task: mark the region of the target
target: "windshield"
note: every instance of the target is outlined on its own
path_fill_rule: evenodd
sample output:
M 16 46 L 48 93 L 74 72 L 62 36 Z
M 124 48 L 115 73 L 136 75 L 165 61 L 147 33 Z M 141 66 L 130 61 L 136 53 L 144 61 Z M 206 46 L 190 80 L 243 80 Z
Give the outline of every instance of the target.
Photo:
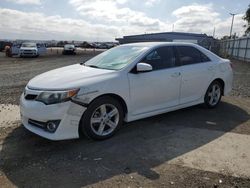
M 134 61 L 141 53 L 145 52 L 148 48 L 149 47 L 141 46 L 120 46 L 112 49 L 108 50 L 93 58 L 86 62 L 85 65 L 97 68 L 107 69 L 114 70 L 119 70 L 123 68 L 127 65 Z
M 69 47 L 73 48 L 76 46 L 68 44 L 63 47 L 71 48 Z
M 36 47 L 36 43 L 24 43 L 23 42 L 22 47 Z

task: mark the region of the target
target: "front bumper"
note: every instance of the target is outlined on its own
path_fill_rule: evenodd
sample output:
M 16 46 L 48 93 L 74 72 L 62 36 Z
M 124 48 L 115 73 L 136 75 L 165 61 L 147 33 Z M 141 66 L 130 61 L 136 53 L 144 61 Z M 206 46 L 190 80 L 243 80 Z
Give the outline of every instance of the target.
M 46 105 L 43 103 L 33 100 L 26 100 L 23 93 L 20 100 L 20 105 L 21 121 L 25 128 L 34 133 L 48 139 L 53 140 L 61 140 L 79 138 L 79 134 L 78 129 L 80 120 L 86 108 L 80 105 L 74 103 L 70 101 L 51 105 Z M 53 133 L 47 131 L 42 128 L 32 125 L 28 120 L 33 120 L 41 122 L 46 122 L 56 120 L 61 120 L 55 132 Z M 36 92 L 35 90 L 31 92 Z
M 27 51 L 20 51 L 19 56 L 28 57 L 34 57 L 38 55 L 37 51 L 33 51 L 29 50 L 31 51 L 25 50 Z
M 63 53 L 64 54 L 75 54 L 76 52 L 76 51 L 72 49 L 69 49 L 65 50 L 64 48 Z

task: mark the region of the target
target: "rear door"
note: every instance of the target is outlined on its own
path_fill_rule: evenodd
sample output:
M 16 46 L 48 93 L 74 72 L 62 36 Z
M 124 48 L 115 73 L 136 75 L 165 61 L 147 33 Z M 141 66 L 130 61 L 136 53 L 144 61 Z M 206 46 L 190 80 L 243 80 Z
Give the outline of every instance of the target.
M 182 80 L 181 80 L 180 103 L 181 104 L 189 103 L 200 99 L 205 96 L 204 95 L 207 89 L 209 84 L 214 76 L 214 68 L 215 64 L 204 54 L 199 50 L 196 48 L 192 46 L 177 46 L 176 48 L 178 56 L 178 60 L 182 66 L 181 67 Z
M 174 53 L 173 47 L 169 46 L 164 47 L 160 47 L 152 51 L 147 55 L 145 57 L 142 62 L 150 64 L 154 69 L 150 72 L 138 73 L 132 72 L 128 74 L 129 81 L 130 87 L 130 93 L 132 109 L 132 115 L 137 115 L 151 112 L 174 106 L 179 105 L 179 97 L 181 77 L 179 68 L 176 64 L 176 59 Z

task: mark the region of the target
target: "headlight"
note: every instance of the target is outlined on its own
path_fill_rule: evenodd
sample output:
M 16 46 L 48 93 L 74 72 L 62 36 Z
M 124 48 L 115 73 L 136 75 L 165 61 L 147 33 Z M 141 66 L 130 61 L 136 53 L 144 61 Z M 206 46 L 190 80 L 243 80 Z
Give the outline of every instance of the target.
M 36 99 L 38 101 L 42 102 L 47 105 L 59 103 L 68 101 L 78 93 L 79 89 L 76 89 L 67 91 L 49 92 L 42 92 L 41 95 L 40 93 Z

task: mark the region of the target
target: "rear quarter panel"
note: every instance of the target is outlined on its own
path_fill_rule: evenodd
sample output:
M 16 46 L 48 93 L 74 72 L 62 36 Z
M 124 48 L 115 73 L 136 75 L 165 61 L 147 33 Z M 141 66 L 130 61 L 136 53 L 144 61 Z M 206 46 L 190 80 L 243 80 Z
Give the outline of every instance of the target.
M 216 68 L 215 75 L 213 80 L 217 79 L 221 79 L 223 80 L 225 85 L 224 86 L 224 95 L 228 95 L 231 91 L 232 90 L 233 78 L 233 72 L 230 64 L 230 60 L 222 59 L 214 63 L 216 64 Z

